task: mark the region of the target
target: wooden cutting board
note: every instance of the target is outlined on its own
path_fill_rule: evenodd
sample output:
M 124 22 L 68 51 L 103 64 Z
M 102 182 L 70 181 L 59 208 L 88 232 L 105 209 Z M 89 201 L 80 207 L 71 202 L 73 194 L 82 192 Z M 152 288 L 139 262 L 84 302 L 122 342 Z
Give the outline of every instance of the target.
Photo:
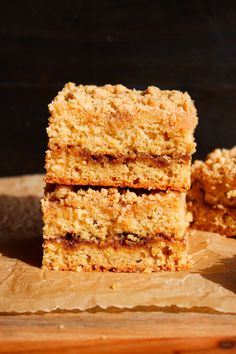
M 146 312 L 117 310 L 113 312 L 99 310 L 90 312 L 55 314 L 41 314 L 0 316 L 0 353 L 58 353 L 111 353 L 172 353 L 176 354 L 187 353 L 236 353 L 236 316 L 223 314 L 185 313 L 167 313 L 151 311 Z

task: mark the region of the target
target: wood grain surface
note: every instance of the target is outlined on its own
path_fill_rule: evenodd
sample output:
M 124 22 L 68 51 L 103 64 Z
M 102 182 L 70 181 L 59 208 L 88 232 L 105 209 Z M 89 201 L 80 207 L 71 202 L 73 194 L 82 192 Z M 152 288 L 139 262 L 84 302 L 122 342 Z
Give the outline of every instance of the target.
M 221 337 L 221 338 L 210 337 L 206 338 L 180 338 L 156 339 L 114 340 L 90 340 L 80 341 L 76 340 L 68 341 L 51 341 L 47 342 L 37 341 L 33 342 L 9 343 L 6 342 L 1 344 L 0 353 L 8 353 L 17 354 L 15 353 L 29 354 L 33 353 L 37 354 L 41 353 L 60 354 L 75 354 L 79 353 L 84 354 L 121 354 L 140 353 L 181 354 L 202 353 L 206 354 L 231 353 L 236 353 L 235 344 L 236 346 L 236 337 L 230 338 Z
M 175 313 L 127 311 L 119 311 L 109 312 L 100 310 L 93 312 L 55 314 L 45 314 L 0 316 L 0 353 L 99 353 L 179 353 L 211 353 L 236 352 L 236 316 L 230 315 L 195 313 Z

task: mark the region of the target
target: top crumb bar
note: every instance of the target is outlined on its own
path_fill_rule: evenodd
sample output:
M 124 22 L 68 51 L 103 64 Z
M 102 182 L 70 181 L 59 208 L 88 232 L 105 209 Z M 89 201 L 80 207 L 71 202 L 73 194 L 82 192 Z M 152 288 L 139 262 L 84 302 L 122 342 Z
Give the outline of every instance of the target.
M 194 132 L 197 122 L 197 114 L 193 102 L 188 94 L 177 91 L 164 91 L 152 86 L 143 91 L 129 89 L 121 85 L 107 85 L 100 87 L 91 85 L 85 86 L 68 83 L 49 106 L 50 114 L 48 132 L 49 139 L 48 150 L 46 158 L 46 181 L 50 183 L 115 186 L 127 186 L 135 188 L 150 188 L 163 189 L 172 188 L 176 190 L 187 190 L 190 185 L 190 171 L 191 155 L 195 151 Z
M 56 144 L 61 146 L 74 145 L 81 148 L 85 148 L 94 153 L 130 154 L 139 152 L 148 154 L 176 156 L 181 154 L 192 154 L 195 150 L 195 145 L 193 137 L 193 133 L 197 123 L 196 109 L 189 95 L 178 91 L 161 90 L 152 86 L 143 91 L 129 89 L 121 85 L 107 85 L 100 87 L 89 85 L 85 86 L 68 83 L 49 106 L 51 116 L 49 120 L 48 134 L 50 147 Z

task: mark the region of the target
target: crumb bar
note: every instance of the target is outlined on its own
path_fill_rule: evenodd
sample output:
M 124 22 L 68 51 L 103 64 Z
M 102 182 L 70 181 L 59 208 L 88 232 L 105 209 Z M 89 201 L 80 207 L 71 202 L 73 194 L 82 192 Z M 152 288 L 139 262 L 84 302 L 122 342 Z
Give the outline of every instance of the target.
M 76 186 L 47 185 L 42 206 L 44 218 L 44 253 L 43 264 L 45 268 L 53 269 L 90 270 L 110 270 L 122 272 L 137 271 L 178 270 L 187 268 L 187 256 L 185 234 L 187 225 L 185 193 L 170 191 L 164 192 L 122 188 L 93 188 L 89 187 L 83 188 Z
M 93 185 L 118 186 L 128 186 L 132 188 L 167 189 L 185 190 L 189 188 L 191 154 L 195 151 L 195 144 L 193 134 L 197 121 L 196 110 L 192 101 L 188 94 L 177 91 L 163 91 L 155 87 L 148 87 L 145 91 L 131 90 L 121 85 L 106 85 L 102 87 L 77 85 L 68 83 L 49 106 L 50 114 L 48 131 L 49 141 L 46 162 L 46 182 L 51 183 L 58 183 L 88 185 Z

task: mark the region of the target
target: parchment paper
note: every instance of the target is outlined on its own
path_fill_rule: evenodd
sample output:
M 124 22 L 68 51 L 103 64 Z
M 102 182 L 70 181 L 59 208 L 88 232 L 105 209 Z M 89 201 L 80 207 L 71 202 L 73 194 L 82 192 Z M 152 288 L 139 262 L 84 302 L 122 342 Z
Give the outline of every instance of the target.
M 217 234 L 196 231 L 190 233 L 190 251 L 193 261 L 191 272 L 168 273 L 136 274 L 96 273 L 78 273 L 57 271 L 46 271 L 40 269 L 42 254 L 42 229 L 40 209 L 40 201 L 43 185 L 42 176 L 37 175 L 3 179 L 0 179 L 0 313 L 16 313 L 61 310 L 85 310 L 97 307 L 105 309 L 110 307 L 125 308 L 133 308 L 139 306 L 155 306 L 164 310 L 171 306 L 180 309 L 192 309 L 236 313 L 236 239 L 227 239 Z

